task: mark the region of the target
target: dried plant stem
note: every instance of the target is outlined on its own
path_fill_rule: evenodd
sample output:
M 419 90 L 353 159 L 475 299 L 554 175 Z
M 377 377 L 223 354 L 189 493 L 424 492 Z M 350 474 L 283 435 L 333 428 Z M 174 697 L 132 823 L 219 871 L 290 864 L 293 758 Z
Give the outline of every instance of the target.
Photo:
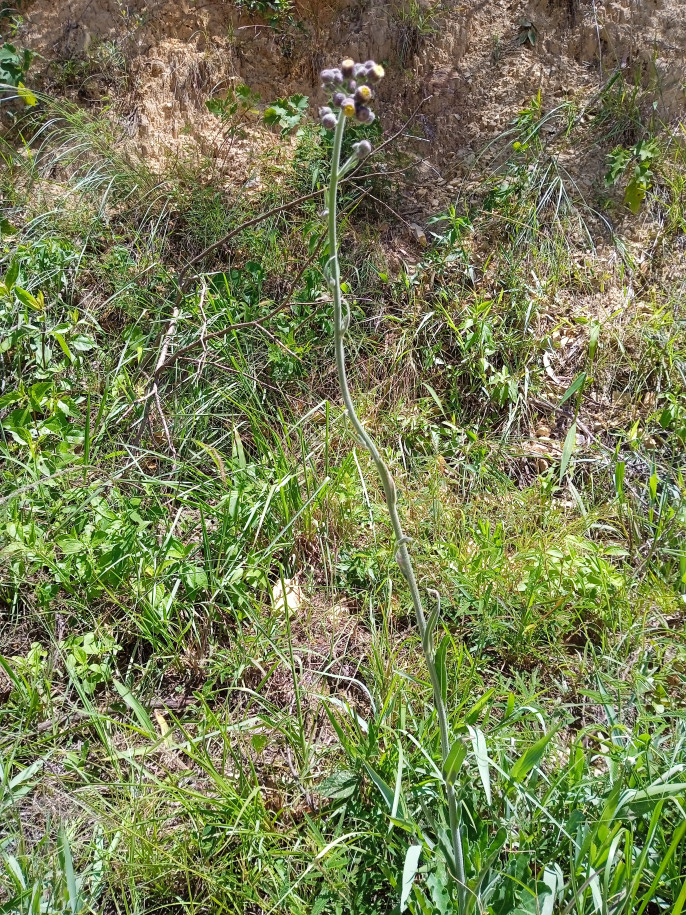
M 334 304 L 334 327 L 335 355 L 339 382 L 346 411 L 355 431 L 369 452 L 380 477 L 397 546 L 396 560 L 409 586 L 426 663 L 431 683 L 440 732 L 442 756 L 445 765 L 450 749 L 450 738 L 447 712 L 438 671 L 436 665 L 432 631 L 439 615 L 436 611 L 427 623 L 408 546 L 409 539 L 404 533 L 397 506 L 397 494 L 394 480 L 375 443 L 357 416 L 347 380 L 344 342 L 350 318 L 348 307 L 344 303 L 341 290 L 337 235 L 337 195 L 339 182 L 354 160 L 341 165 L 340 158 L 346 118 L 341 110 L 335 132 L 329 186 L 327 195 L 329 255 L 328 269 L 330 286 Z M 458 883 L 459 911 L 464 912 L 466 887 L 463 852 L 455 793 L 451 781 L 446 779 L 445 784 L 449 809 L 449 817 L 454 859 L 454 870 Z

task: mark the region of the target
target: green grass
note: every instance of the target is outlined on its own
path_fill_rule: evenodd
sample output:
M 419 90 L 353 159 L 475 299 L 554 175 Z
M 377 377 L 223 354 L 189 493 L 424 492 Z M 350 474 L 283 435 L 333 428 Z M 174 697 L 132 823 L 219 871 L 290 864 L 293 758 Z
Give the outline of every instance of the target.
M 323 273 L 321 203 L 312 199 L 255 225 L 197 263 L 185 294 L 178 296 L 179 268 L 248 218 L 324 186 L 328 141 L 309 124 L 297 142 L 289 170 L 263 155 L 275 178 L 268 190 L 250 195 L 219 187 L 207 163 L 185 162 L 158 176 L 128 156 L 114 128 L 65 104 L 42 100 L 39 113 L 5 140 L 2 196 L 10 231 L 0 241 L 0 420 L 0 904 L 5 912 L 371 913 L 455 911 L 456 887 L 445 866 L 447 816 L 437 723 L 404 580 L 398 571 L 383 500 L 364 449 L 352 438 L 340 407 L 333 368 L 331 309 Z M 686 902 L 686 822 L 684 465 L 686 348 L 679 255 L 685 155 L 679 143 L 644 116 L 641 96 L 613 82 L 582 124 L 571 109 L 546 114 L 541 99 L 532 103 L 440 221 L 415 266 L 390 271 L 379 224 L 390 217 L 360 196 L 365 188 L 393 206 L 393 188 L 375 179 L 344 191 L 343 273 L 353 301 L 352 382 L 355 401 L 396 476 L 422 586 L 441 593 L 445 686 L 456 749 L 455 784 L 461 808 L 470 913 L 681 913 Z M 594 199 L 581 199 L 563 163 L 569 147 L 610 153 L 654 137 L 660 153 L 638 217 L 623 208 L 624 185 L 609 191 L 599 173 Z M 147 383 L 167 337 L 169 353 L 191 346 L 168 370 L 146 415 Z M 581 437 L 561 474 L 563 442 L 576 417 Z M 647 227 L 641 246 L 623 244 L 621 221 Z M 290 305 L 263 324 L 220 330 L 269 315 L 290 294 Z M 286 603 L 274 595 L 291 578 L 298 582 Z M 587 380 L 560 403 L 583 371 Z

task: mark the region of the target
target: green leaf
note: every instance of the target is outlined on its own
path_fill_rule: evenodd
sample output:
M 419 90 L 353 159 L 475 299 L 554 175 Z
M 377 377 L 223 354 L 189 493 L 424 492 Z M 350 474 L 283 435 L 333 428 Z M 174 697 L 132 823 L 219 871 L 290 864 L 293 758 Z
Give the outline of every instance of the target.
M 445 761 L 443 768 L 443 774 L 447 783 L 452 785 L 455 781 L 464 760 L 467 754 L 467 748 L 464 742 L 461 738 L 457 738 L 453 744 Z
M 406 909 L 408 900 L 411 892 L 418 866 L 422 850 L 422 845 L 411 845 L 407 850 L 403 869 L 401 895 L 400 900 L 400 911 L 401 913 Z
M 15 287 L 15 293 L 18 299 L 26 306 L 38 311 L 42 310 L 38 299 L 28 292 L 20 287 Z
M 341 770 L 334 773 L 323 781 L 317 790 L 322 797 L 333 800 L 343 800 L 352 796 L 358 788 L 359 780 L 356 773 L 349 770 Z
M 574 422 L 568 432 L 564 443 L 560 468 L 560 484 L 563 480 L 576 444 L 576 422 Z
M 623 498 L 625 472 L 626 468 L 626 464 L 623 460 L 616 463 L 615 472 L 615 486 L 617 495 L 620 499 Z
M 596 320 L 592 324 L 589 339 L 589 360 L 593 363 L 597 349 L 600 331 L 600 325 Z
M 23 395 L 18 392 L 14 391 L 1 396 L 0 399 L 0 409 L 4 409 L 4 408 L 13 404 L 19 402 L 23 399 Z
M 445 412 L 442 401 L 435 390 L 431 385 L 426 382 L 423 382 L 423 386 L 425 387 L 436 404 L 442 413 L 445 414 Z
M 562 405 L 580 389 L 584 386 L 587 376 L 587 372 L 582 372 L 568 388 L 559 402 L 558 406 Z
M 58 844 L 60 864 L 64 873 L 67 889 L 67 894 L 69 905 L 72 915 L 76 915 L 82 909 L 82 904 L 79 892 L 77 888 L 71 852 L 67 836 L 63 826 L 61 826 L 58 835 Z
M 394 793 L 390 787 L 381 777 L 369 764 L 365 763 L 365 767 L 370 777 L 379 790 L 387 804 L 390 812 L 393 809 Z
M 544 754 L 546 748 L 555 731 L 550 731 L 548 734 L 541 738 L 525 751 L 525 752 L 515 763 L 510 772 L 510 776 L 513 781 L 518 782 L 523 781 L 532 769 L 539 764 Z
M 495 688 L 491 688 L 479 699 L 474 704 L 465 715 L 465 722 L 468 724 L 473 724 L 478 718 L 481 711 L 495 692 Z
M 120 696 L 135 715 L 141 726 L 151 737 L 155 736 L 155 728 L 147 712 L 136 697 L 133 694 L 129 687 L 114 679 L 113 683 Z
M 634 215 L 638 214 L 642 203 L 646 195 L 646 189 L 636 178 L 632 178 L 625 191 L 624 202 Z
M 491 786 L 489 768 L 489 760 L 485 736 L 481 730 L 470 726 L 469 731 L 471 736 L 473 749 L 477 766 L 485 792 L 487 801 L 489 805 L 492 803 Z
M 53 330 L 52 334 L 57 341 L 64 354 L 70 362 L 74 362 L 74 357 L 73 357 L 65 340 L 61 333 L 59 333 Z
M 4 235 L 11 236 L 17 234 L 18 231 L 17 228 L 12 225 L 6 217 L 2 217 L 0 220 L 0 237 Z M 7 284 L 7 275 L 5 281 L 10 289 L 12 284 Z M 18 265 L 17 267 L 17 273 L 18 271 Z
M 444 634 L 436 651 L 435 658 L 435 664 L 437 671 L 443 701 L 447 702 L 447 668 L 446 664 L 447 650 L 449 643 L 448 637 Z
M 8 290 L 13 288 L 19 275 L 19 260 L 13 260 L 6 272 L 4 278 L 4 282 Z M 3 232 L 7 231 L 3 227 Z

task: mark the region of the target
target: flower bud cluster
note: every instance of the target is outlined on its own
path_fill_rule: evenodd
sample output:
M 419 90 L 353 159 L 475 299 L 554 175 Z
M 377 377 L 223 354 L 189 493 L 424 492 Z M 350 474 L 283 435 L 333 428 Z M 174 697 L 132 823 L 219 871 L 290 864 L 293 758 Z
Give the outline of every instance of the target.
M 326 69 L 321 72 L 322 87 L 331 93 L 331 102 L 334 107 L 340 110 L 345 117 L 356 118 L 360 123 L 371 124 L 375 118 L 374 112 L 368 107 L 373 95 L 372 86 L 378 83 L 384 76 L 384 68 L 372 60 L 362 63 L 357 63 L 351 59 L 345 59 L 338 68 Z M 331 106 L 326 106 L 319 109 L 321 123 L 327 130 L 335 129 L 338 119 Z M 366 153 L 367 141 L 355 145 L 357 158 L 363 158 L 371 152 L 371 146 Z M 362 147 L 362 154 L 357 150 Z

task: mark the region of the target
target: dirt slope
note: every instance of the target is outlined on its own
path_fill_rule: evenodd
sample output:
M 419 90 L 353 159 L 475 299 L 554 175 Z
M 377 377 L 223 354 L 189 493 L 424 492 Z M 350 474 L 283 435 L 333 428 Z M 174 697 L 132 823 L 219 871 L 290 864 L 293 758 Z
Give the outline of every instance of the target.
M 20 39 L 52 62 L 91 58 L 95 66 L 80 92 L 94 99 L 112 93 L 111 69 L 118 66 L 126 71 L 125 90 L 113 92 L 142 151 L 150 157 L 198 141 L 204 153 L 219 156 L 221 144 L 217 123 L 204 106 L 210 93 L 243 81 L 267 101 L 296 91 L 318 98 L 317 73 L 323 64 L 344 55 L 385 60 L 390 77 L 383 88 L 382 111 L 388 128 L 426 95 L 420 122 L 427 142 L 422 152 L 449 178 L 452 168 L 501 129 L 540 88 L 547 106 L 559 99 L 591 93 L 618 64 L 654 89 L 665 118 L 676 118 L 683 112 L 686 77 L 686 18 L 682 14 L 682 0 L 595 0 L 466 0 L 438 8 L 424 4 L 403 10 L 400 3 L 352 2 L 300 4 L 294 17 L 298 22 L 279 29 L 240 13 L 235 4 L 217 0 L 62 0 L 32 0 L 26 11 Z

